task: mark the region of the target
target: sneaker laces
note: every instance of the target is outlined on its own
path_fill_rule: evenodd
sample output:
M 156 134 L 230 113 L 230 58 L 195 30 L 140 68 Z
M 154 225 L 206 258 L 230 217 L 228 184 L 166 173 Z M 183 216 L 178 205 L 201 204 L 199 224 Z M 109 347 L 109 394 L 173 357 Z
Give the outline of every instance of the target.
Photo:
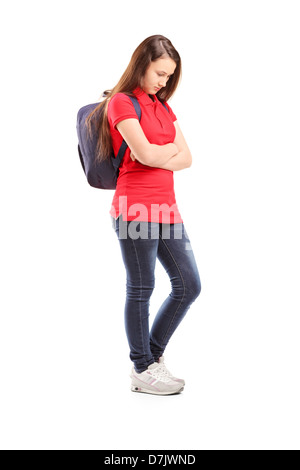
M 167 368 L 163 362 L 162 364 L 160 364 L 162 368 L 163 368 L 165 372 L 168 377 L 172 377 L 173 375 L 171 373 Z
M 160 364 L 155 368 L 148 371 L 157 379 L 163 382 L 168 382 L 170 381 L 170 377 L 169 372 L 164 365 L 165 364 Z

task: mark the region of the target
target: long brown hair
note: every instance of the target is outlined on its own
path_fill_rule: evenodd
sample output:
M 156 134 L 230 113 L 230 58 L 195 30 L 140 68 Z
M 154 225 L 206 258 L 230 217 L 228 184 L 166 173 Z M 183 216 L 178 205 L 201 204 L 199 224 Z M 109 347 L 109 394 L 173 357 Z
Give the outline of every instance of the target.
M 90 136 L 95 132 L 99 137 L 98 139 L 96 159 L 100 161 L 109 157 L 113 149 L 109 124 L 107 116 L 107 109 L 109 100 L 117 93 L 124 93 L 134 97 L 133 91 L 138 87 L 140 87 L 141 81 L 150 63 L 161 58 L 169 57 L 175 61 L 176 67 L 174 74 L 170 76 L 165 87 L 158 91 L 156 95 L 159 100 L 166 101 L 173 95 L 177 87 L 181 77 L 181 59 L 179 54 L 172 44 L 170 40 L 161 35 L 154 35 L 147 38 L 137 47 L 132 56 L 129 64 L 115 87 L 110 90 L 106 90 L 103 94 L 104 100 L 99 103 L 86 119 L 86 123 Z

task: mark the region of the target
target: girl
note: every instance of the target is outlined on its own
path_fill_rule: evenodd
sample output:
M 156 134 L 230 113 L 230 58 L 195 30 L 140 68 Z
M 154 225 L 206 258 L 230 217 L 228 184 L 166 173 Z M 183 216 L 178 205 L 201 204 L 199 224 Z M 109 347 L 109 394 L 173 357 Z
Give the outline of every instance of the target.
M 105 98 L 95 110 L 102 109 L 103 117 L 100 125 L 99 144 L 108 156 L 113 148 L 116 156 L 124 138 L 128 146 L 120 166 L 119 175 L 110 213 L 115 231 L 120 243 L 121 252 L 127 275 L 125 313 L 125 326 L 133 365 L 131 375 L 133 391 L 162 395 L 174 394 L 182 391 L 185 384 L 184 380 L 174 377 L 168 370 L 164 362 L 164 351 L 172 335 L 191 305 L 199 295 L 201 290 L 200 278 L 191 245 L 176 203 L 174 189 L 173 172 L 192 166 L 192 159 L 190 151 L 178 124 L 176 116 L 166 101 L 174 94 L 181 76 L 181 58 L 171 42 L 165 36 L 155 35 L 144 40 L 133 53 L 130 63 L 116 86 L 103 94 Z M 154 272 L 157 257 L 170 277 L 172 291 L 160 307 L 149 332 L 149 303 L 155 282 Z M 130 96 L 137 98 L 141 111 L 140 122 Z

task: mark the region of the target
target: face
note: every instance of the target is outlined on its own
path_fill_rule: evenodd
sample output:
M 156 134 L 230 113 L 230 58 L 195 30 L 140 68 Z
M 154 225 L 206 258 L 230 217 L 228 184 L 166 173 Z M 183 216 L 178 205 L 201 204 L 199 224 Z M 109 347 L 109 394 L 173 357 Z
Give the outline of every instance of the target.
M 176 68 L 176 62 L 170 58 L 161 58 L 153 62 L 151 62 L 142 80 L 141 87 L 147 94 L 155 95 L 162 87 L 165 87 L 171 75 L 173 75 Z

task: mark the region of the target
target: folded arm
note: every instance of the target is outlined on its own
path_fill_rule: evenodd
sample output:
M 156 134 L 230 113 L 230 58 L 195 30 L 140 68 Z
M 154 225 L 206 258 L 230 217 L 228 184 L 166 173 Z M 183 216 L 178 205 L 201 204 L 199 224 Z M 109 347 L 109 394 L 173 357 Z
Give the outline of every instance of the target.
M 176 135 L 174 143 L 178 149 L 178 153 L 170 158 L 167 162 L 158 165 L 159 168 L 175 171 L 182 170 L 182 169 L 190 167 L 192 163 L 192 156 L 184 137 L 177 121 L 175 121 L 174 124 L 176 131 Z
M 148 166 L 157 167 L 165 164 L 174 156 L 178 154 L 179 150 L 174 142 L 164 145 L 150 144 L 144 133 L 142 128 L 138 120 L 134 118 L 129 118 L 121 121 L 116 125 L 117 130 L 118 130 L 127 144 L 135 158 L 141 163 Z
M 191 166 L 192 162 L 192 156 L 181 130 L 177 121 L 173 122 L 176 130 L 176 136 L 174 142 L 163 145 L 150 144 L 144 133 L 142 128 L 138 120 L 134 118 L 130 118 L 119 122 L 116 127 L 128 145 L 131 150 L 131 157 L 133 160 L 137 160 L 141 163 L 148 166 L 160 168 L 172 171 L 177 171 Z

